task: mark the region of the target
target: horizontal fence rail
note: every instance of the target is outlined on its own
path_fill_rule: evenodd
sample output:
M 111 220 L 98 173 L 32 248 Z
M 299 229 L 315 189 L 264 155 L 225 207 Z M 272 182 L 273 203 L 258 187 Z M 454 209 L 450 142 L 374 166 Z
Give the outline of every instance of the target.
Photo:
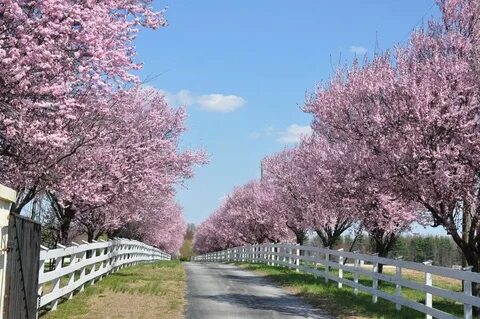
M 76 291 L 83 291 L 87 284 L 94 284 L 95 280 L 100 280 L 105 276 L 122 268 L 140 263 L 171 259 L 170 255 L 156 248 L 137 241 L 125 239 L 113 239 L 115 240 L 92 242 L 94 243 L 83 242 L 83 244 L 72 243 L 73 246 L 66 247 L 61 245 L 55 249 L 48 249 L 43 246 L 40 255 L 39 290 L 38 308 L 50 306 L 50 310 L 56 310 L 61 297 L 71 299 Z
M 372 294 L 372 302 L 376 303 L 379 297 L 394 303 L 398 311 L 404 306 L 426 314 L 426 318 L 452 319 L 458 317 L 433 307 L 432 302 L 432 296 L 442 297 L 463 304 L 465 319 L 473 319 L 472 306 L 480 307 L 480 298 L 472 295 L 472 283 L 480 283 L 480 273 L 471 272 L 471 266 L 460 270 L 445 267 L 433 266 L 429 260 L 423 263 L 404 261 L 400 257 L 395 259 L 383 258 L 376 255 L 361 254 L 357 252 L 347 252 L 342 249 L 338 250 L 289 244 L 260 244 L 229 249 L 195 256 L 193 260 L 199 262 L 239 262 L 262 263 L 278 266 L 282 266 L 313 274 L 316 279 L 319 275 L 324 278 L 325 282 L 332 280 L 337 282 L 340 289 L 344 285 L 352 287 L 355 294 L 361 291 Z M 432 275 L 457 280 L 462 283 L 463 291 L 455 291 L 433 286 Z M 402 296 L 402 287 L 413 289 L 425 293 L 425 304 L 420 303 Z M 406 269 L 424 274 L 424 282 L 415 281 L 402 274 Z M 380 290 L 378 285 L 379 281 L 386 281 L 396 286 L 393 294 Z M 378 272 L 379 265 L 392 266 L 395 270 L 393 275 Z M 372 281 L 372 286 L 366 286 L 359 282 L 359 276 L 369 277 Z M 353 274 L 353 280 L 344 278 L 344 271 Z M 331 269 L 337 270 L 336 274 L 332 274 Z M 346 263 L 347 259 L 351 263 Z

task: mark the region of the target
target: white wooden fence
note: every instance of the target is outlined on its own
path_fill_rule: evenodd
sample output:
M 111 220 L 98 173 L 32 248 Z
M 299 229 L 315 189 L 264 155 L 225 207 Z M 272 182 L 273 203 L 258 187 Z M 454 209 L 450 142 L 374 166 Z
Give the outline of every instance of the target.
M 222 251 L 210 253 L 194 257 L 194 261 L 203 262 L 243 262 L 264 263 L 292 268 L 318 276 L 322 276 L 327 283 L 330 279 L 337 282 L 340 289 L 345 285 L 353 287 L 355 295 L 359 290 L 371 294 L 373 304 L 380 297 L 396 304 L 396 309 L 400 310 L 402 306 L 411 308 L 425 314 L 427 319 L 435 318 L 444 319 L 452 319 L 457 317 L 433 307 L 432 302 L 432 296 L 438 296 L 463 304 L 465 319 L 472 319 L 472 306 L 480 307 L 480 298 L 472 295 L 472 282 L 480 283 L 480 273 L 471 272 L 471 267 L 460 270 L 443 267 L 432 266 L 430 261 L 420 263 L 404 261 L 400 258 L 394 259 L 382 258 L 377 256 L 316 247 L 301 246 L 292 244 L 260 244 L 229 249 Z M 432 274 L 456 280 L 463 283 L 463 292 L 449 290 L 434 286 L 432 280 Z M 425 293 L 425 304 L 420 303 L 402 296 L 402 286 Z M 411 280 L 401 273 L 406 269 L 423 273 L 426 280 L 422 283 Z M 395 284 L 395 293 L 391 294 L 379 289 L 378 284 L 379 280 Z M 379 264 L 395 267 L 394 275 L 377 272 Z M 372 281 L 372 286 L 365 286 L 359 282 L 359 275 L 370 277 Z M 353 274 L 353 281 L 342 276 L 345 271 Z M 331 269 L 337 269 L 339 274 L 332 274 Z M 354 263 L 343 263 L 346 258 Z M 319 265 L 324 266 L 319 270 Z
M 113 239 L 115 240 L 78 244 L 72 242 L 73 246 L 68 247 L 60 246 L 56 249 L 48 249 L 43 246 L 40 255 L 39 288 L 39 293 L 38 308 L 44 307 L 50 304 L 51 310 L 55 310 L 61 298 L 71 298 L 76 291 L 83 291 L 86 284 L 94 284 L 95 280 L 100 280 L 105 276 L 122 268 L 145 262 L 151 262 L 161 260 L 170 260 L 171 256 L 158 249 L 140 242 L 126 239 Z

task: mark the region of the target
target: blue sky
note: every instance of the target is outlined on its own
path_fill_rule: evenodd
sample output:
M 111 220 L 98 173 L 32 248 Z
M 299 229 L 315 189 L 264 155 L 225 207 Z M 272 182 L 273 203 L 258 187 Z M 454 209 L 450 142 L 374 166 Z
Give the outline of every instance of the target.
M 154 5 L 159 9 L 168 6 L 167 15 L 169 27 L 156 31 L 142 31 L 137 41 L 138 60 L 144 62 L 143 79 L 151 79 L 148 84 L 164 91 L 169 101 L 176 105 L 187 104 L 189 116 L 187 121 L 188 131 L 183 138 L 182 147 L 203 148 L 210 154 L 210 164 L 196 170 L 196 178 L 186 183 L 187 188 L 178 190 L 178 200 L 185 209 L 185 215 L 188 222 L 200 223 L 218 206 L 222 198 L 230 192 L 234 186 L 259 176 L 259 162 L 264 156 L 291 145 L 301 133 L 307 132 L 311 118 L 300 110 L 307 92 L 311 92 L 317 83 L 328 78 L 339 62 L 351 62 L 355 55 L 372 54 L 377 38 L 380 51 L 391 48 L 398 42 L 406 41 L 412 28 L 419 25 L 423 17 L 428 18 L 435 13 L 434 0 L 371 0 L 327 1 L 313 0 L 291 1 L 281 0 L 245 1 L 207 0 L 198 1 L 188 0 L 157 0 Z

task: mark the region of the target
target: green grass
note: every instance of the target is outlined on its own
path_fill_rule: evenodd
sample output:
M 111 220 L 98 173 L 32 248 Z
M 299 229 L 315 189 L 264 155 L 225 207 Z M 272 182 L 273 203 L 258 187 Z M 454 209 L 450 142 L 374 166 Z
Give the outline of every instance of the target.
M 123 269 L 106 277 L 101 281 L 96 282 L 95 285 L 86 287 L 84 291 L 74 295 L 73 299 L 64 301 L 59 305 L 57 310 L 42 313 L 41 319 L 100 318 L 120 318 L 112 307 L 116 307 L 120 313 L 125 313 L 125 318 L 180 318 L 183 311 L 184 301 L 185 274 L 181 263 L 177 261 L 162 261 L 154 263 L 139 265 Z M 140 314 L 138 309 L 142 310 Z
M 327 310 L 337 317 L 344 318 L 355 317 L 388 319 L 393 318 L 403 318 L 407 319 L 420 318 L 425 318 L 425 314 L 416 311 L 405 307 L 397 311 L 394 304 L 379 297 L 376 304 L 372 303 L 372 295 L 359 291 L 358 295 L 353 294 L 353 289 L 345 285 L 338 289 L 338 283 L 331 281 L 326 284 L 323 277 L 316 278 L 312 275 L 281 267 L 268 266 L 264 264 L 240 264 L 243 268 L 263 274 L 280 285 L 307 299 L 311 303 L 316 306 Z M 452 301 L 433 296 L 433 307 L 460 317 L 463 317 L 463 306 Z M 425 294 L 408 288 L 402 288 L 402 296 L 420 303 L 425 303 Z M 434 284 L 438 287 L 458 291 L 462 288 L 456 281 L 449 281 L 439 278 Z M 394 295 L 395 287 L 392 283 L 380 282 L 379 289 Z M 410 273 L 403 277 L 420 282 L 424 279 L 420 274 Z M 365 276 L 359 276 L 359 282 L 365 286 L 372 286 L 372 280 Z M 353 280 L 353 275 L 344 271 L 344 279 Z M 338 271 L 331 270 L 330 275 L 338 275 Z

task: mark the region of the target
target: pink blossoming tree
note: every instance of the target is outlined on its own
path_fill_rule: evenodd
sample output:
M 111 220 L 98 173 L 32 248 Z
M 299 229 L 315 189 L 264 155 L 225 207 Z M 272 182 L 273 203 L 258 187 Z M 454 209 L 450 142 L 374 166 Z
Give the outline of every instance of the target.
M 478 65 L 480 4 L 473 0 L 444 0 L 438 2 L 443 18 L 430 21 L 426 29 L 415 32 L 406 46 L 398 48 L 393 56 L 387 54 L 375 57 L 373 61 L 342 70 L 326 85 L 318 88 L 315 95 L 307 102 L 306 110 L 315 116 L 314 129 L 330 140 L 343 142 L 361 150 L 362 157 L 360 161 L 365 171 L 371 171 L 381 192 L 408 202 L 415 202 L 422 205 L 430 214 L 435 226 L 443 226 L 462 251 L 469 265 L 473 265 L 474 271 L 480 271 L 479 198 L 480 134 L 478 122 L 480 89 Z M 480 289 L 477 284 L 474 288 L 475 295 L 480 295 Z

